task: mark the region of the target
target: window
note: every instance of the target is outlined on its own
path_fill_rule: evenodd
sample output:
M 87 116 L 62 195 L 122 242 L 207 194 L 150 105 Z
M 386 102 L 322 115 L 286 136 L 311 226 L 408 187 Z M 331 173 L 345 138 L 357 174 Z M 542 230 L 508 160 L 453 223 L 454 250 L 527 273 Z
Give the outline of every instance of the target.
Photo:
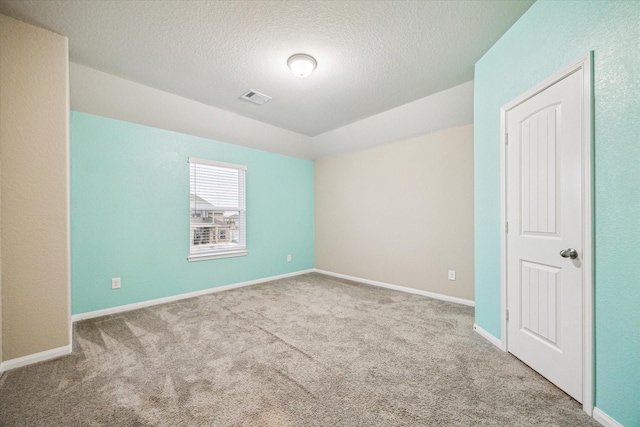
M 246 255 L 246 225 L 245 186 L 246 166 L 225 163 L 195 158 L 189 158 L 190 174 L 190 253 L 188 260 L 193 261 Z

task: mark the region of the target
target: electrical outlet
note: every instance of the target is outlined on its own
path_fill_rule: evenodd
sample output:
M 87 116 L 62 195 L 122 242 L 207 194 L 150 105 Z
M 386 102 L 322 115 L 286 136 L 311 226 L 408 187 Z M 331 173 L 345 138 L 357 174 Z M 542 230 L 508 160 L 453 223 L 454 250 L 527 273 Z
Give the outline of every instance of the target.
M 292 260 L 292 255 L 287 255 L 287 262 L 291 262 Z
M 113 289 L 120 289 L 121 287 L 121 278 L 117 277 L 119 278 L 112 278 L 111 283 L 112 290 Z
M 449 270 L 448 273 L 448 279 L 452 281 L 455 281 L 456 279 L 456 274 L 455 270 Z

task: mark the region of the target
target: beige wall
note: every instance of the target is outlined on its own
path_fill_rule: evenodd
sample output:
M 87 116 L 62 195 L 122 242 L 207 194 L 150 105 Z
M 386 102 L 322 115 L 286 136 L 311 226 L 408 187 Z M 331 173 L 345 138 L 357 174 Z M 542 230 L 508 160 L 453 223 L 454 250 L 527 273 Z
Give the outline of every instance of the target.
M 473 125 L 467 125 L 332 158 L 317 161 L 315 165 L 315 266 L 319 269 L 470 300 L 474 300 L 473 185 Z M 447 270 L 456 270 L 457 281 L 448 281 Z
M 2 327 L 2 361 L 70 345 L 68 189 L 69 106 L 68 99 L 68 47 L 66 38 L 7 17 L 0 14 L 0 228 Z

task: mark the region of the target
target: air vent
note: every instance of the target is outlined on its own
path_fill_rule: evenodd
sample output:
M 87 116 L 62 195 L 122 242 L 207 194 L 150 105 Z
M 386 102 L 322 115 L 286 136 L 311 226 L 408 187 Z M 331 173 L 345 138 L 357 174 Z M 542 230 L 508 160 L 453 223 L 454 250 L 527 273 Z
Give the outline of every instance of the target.
M 241 98 L 249 101 L 258 105 L 262 105 L 272 99 L 268 96 L 253 90 L 250 90 L 241 96 Z

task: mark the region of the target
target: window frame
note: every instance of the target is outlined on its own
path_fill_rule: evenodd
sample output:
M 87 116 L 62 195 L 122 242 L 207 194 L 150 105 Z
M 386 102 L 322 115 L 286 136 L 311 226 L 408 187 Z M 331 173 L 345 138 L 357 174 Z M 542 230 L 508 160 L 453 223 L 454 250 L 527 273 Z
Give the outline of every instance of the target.
M 246 241 L 246 173 L 247 169 L 246 165 L 235 164 L 193 157 L 188 157 L 189 171 L 189 255 L 186 259 L 190 262 L 225 258 L 246 256 L 248 253 Z M 238 231 L 240 235 L 240 245 L 236 248 L 213 249 L 199 248 L 194 252 L 193 238 L 194 234 L 194 227 L 192 221 L 192 211 L 191 207 L 192 201 L 192 164 L 206 166 L 211 166 L 219 168 L 233 169 L 239 171 L 241 175 L 239 182 L 238 197 L 239 206 L 227 209 L 221 209 L 212 212 L 238 212 Z M 210 231 L 215 233 L 215 229 Z

